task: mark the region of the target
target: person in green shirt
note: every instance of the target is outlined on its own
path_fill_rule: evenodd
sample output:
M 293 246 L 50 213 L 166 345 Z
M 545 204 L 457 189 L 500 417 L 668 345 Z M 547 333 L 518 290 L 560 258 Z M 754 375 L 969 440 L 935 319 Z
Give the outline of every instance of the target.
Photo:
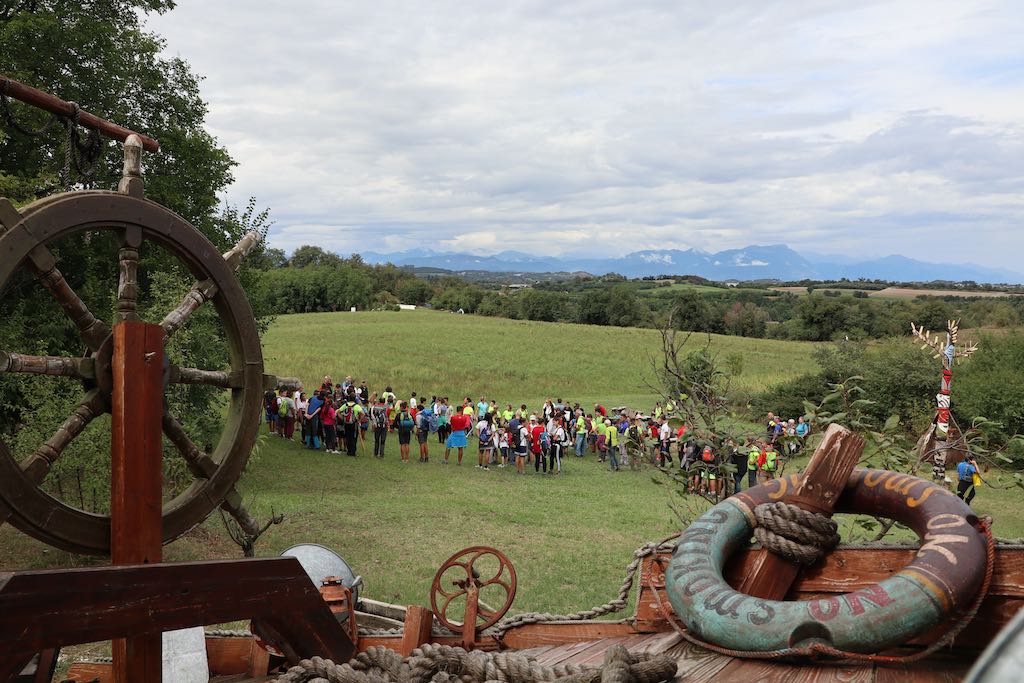
M 360 417 L 364 411 L 363 407 L 356 400 L 354 388 L 350 387 L 345 401 L 336 411 L 336 424 L 342 426 L 346 448 L 346 454 L 351 457 L 356 457 L 357 439 L 358 435 L 357 431 L 360 423 Z
M 758 461 L 762 450 L 756 441 L 751 440 L 748 446 L 747 467 L 748 488 L 757 485 Z
M 616 427 L 612 425 L 611 420 L 605 420 L 604 425 L 604 430 L 606 441 L 609 464 L 611 471 L 619 471 L 618 448 L 618 431 Z
M 773 444 L 769 442 L 765 445 L 764 456 L 761 460 L 758 475 L 758 482 L 763 483 L 775 478 L 778 467 L 779 456 L 775 449 Z
M 505 410 L 502 411 L 501 416 L 503 420 L 506 425 L 510 422 L 515 415 L 515 411 L 513 409 L 512 404 L 507 404 Z
M 575 453 L 576 457 L 583 457 L 587 438 L 586 420 L 581 409 L 576 411 L 575 432 Z

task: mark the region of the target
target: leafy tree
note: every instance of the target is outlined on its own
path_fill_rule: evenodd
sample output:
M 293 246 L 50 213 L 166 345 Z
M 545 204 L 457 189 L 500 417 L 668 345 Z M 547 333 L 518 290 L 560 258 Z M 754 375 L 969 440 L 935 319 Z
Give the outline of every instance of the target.
M 303 268 L 307 266 L 335 266 L 341 264 L 341 259 L 336 254 L 326 251 L 320 247 L 311 245 L 303 245 L 296 249 L 289 259 L 288 264 L 293 267 L 298 268 Z

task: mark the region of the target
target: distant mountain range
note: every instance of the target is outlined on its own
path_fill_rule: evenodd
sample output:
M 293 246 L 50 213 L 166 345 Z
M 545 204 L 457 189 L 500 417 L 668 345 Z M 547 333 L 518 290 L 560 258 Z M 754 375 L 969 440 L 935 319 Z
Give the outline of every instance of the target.
M 542 273 L 559 272 L 601 275 L 614 272 L 632 278 L 666 275 L 697 275 L 714 281 L 791 280 L 811 279 L 826 280 L 867 278 L 899 282 L 925 282 L 940 280 L 1017 284 L 1024 283 L 1024 275 L 1003 269 L 987 267 L 969 263 L 943 264 L 930 263 L 896 255 L 852 262 L 847 257 L 803 256 L 785 245 L 757 245 L 711 253 L 698 250 L 648 250 L 632 252 L 618 258 L 548 257 L 513 251 L 506 251 L 491 255 L 481 255 L 412 250 L 388 254 L 362 251 L 362 258 L 369 263 L 392 263 L 396 265 L 443 269 L 453 271 L 481 271 L 523 273 Z

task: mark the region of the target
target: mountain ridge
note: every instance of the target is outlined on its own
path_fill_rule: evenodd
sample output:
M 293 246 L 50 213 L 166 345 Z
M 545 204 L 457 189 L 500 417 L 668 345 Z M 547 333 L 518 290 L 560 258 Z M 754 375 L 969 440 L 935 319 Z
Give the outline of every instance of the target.
M 898 282 L 965 281 L 993 284 L 1024 284 L 1024 275 L 1012 271 L 969 263 L 954 264 L 925 262 L 900 255 L 891 255 L 862 260 L 838 256 L 831 262 L 828 255 L 815 255 L 808 258 L 784 244 L 768 244 L 711 252 L 689 249 L 640 250 L 612 258 L 599 258 L 573 255 L 553 256 L 536 255 L 510 250 L 488 255 L 466 253 L 411 250 L 393 253 L 361 252 L 363 259 L 370 263 L 392 263 L 398 266 L 438 268 L 454 271 L 531 272 L 584 272 L 597 276 L 614 273 L 633 278 L 663 275 L 697 275 L 715 281 L 783 280 L 788 281 L 803 280 L 874 279 Z

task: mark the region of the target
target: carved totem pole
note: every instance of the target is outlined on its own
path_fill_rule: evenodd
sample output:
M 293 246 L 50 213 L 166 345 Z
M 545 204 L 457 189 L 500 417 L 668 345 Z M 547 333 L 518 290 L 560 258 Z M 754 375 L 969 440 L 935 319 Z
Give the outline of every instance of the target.
M 934 350 L 934 359 L 941 359 L 943 368 L 940 391 L 936 396 L 937 410 L 933 425 L 919 446 L 919 455 L 932 454 L 933 478 L 937 483 L 944 484 L 950 417 L 952 369 L 954 362 L 972 355 L 978 348 L 977 344 L 969 343 L 959 350 L 956 349 L 959 321 L 949 320 L 947 324 L 945 343 L 938 336 L 923 328 L 911 323 L 912 334 L 923 342 L 921 349 Z

